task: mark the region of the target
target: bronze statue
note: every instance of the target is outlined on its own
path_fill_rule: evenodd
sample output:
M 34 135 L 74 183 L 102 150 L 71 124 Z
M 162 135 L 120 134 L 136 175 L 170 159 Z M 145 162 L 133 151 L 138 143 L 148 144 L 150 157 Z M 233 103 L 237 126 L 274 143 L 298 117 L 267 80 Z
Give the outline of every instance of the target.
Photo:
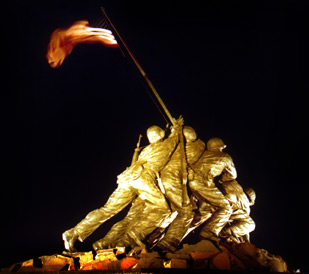
M 173 212 L 177 211 L 178 214 L 167 230 L 163 238 L 157 245 L 158 248 L 165 251 L 176 251 L 177 248 L 187 232 L 193 219 L 194 214 L 192 205 L 191 204 L 184 206 L 183 201 L 182 191 L 181 164 L 180 158 L 181 156 L 180 150 L 181 148 L 179 144 L 171 159 L 161 173 L 162 182 L 165 190 L 165 195 L 170 203 Z M 197 139 L 196 133 L 192 127 L 184 126 L 183 132 L 186 142 L 185 151 L 188 164 L 192 164 L 197 161 L 202 154 L 205 148 L 205 143 L 199 139 Z
M 200 233 L 200 237 L 203 239 L 208 239 L 218 241 L 220 232 L 227 223 L 233 211 L 230 203 L 216 185 L 215 180 L 216 177 L 220 176 L 223 181 L 227 181 L 236 179 L 237 175 L 234 164 L 230 155 L 222 151 L 226 146 L 220 138 L 211 138 L 207 143 L 207 149 L 196 163 L 191 166 L 192 170 L 190 176 L 189 185 L 192 192 L 199 201 L 203 209 L 200 213 L 203 220 L 208 219 Z
M 198 139 L 194 130 L 187 126 L 182 129 L 183 123 L 182 116 L 176 121 L 170 113 L 143 69 L 118 33 L 102 7 L 104 16 L 122 44 L 125 53 L 131 58 L 158 102 L 157 106 L 165 120 L 172 123 L 172 131 L 169 137 L 164 140 L 165 132 L 157 126 L 150 127 L 147 131 L 147 136 L 150 144 L 141 150 L 139 146 L 140 140 L 134 154 L 131 165 L 117 177 L 118 186 L 103 207 L 92 211 L 74 227 L 64 232 L 62 236 L 67 250 L 75 251 L 74 244 L 77 239 L 83 241 L 104 222 L 115 215 L 131 203 L 131 208 L 123 220 L 115 224 L 105 237 L 92 245 L 95 250 L 118 246 L 145 247 L 146 237 L 149 244 L 154 243 L 164 251 L 175 251 L 184 237 L 199 225 L 206 222 L 200 234 L 201 238 L 215 240 L 221 237 L 233 242 L 249 241 L 249 233 L 256 227 L 250 216 L 250 206 L 254 204 L 255 194 L 251 188 L 245 194 L 242 188 L 236 181 L 237 174 L 231 157 L 222 151 L 226 147 L 220 138 L 213 138 L 208 141 L 206 152 L 204 142 Z M 86 20 L 76 22 L 66 30 L 57 29 L 52 35 L 48 55 L 49 62 L 52 67 L 57 67 L 61 65 L 66 55 L 70 54 L 77 42 L 99 42 L 113 47 L 118 45 L 111 31 L 99 28 L 90 28 Z M 187 191 L 187 183 L 188 179 L 193 196 L 190 203 Z M 62 47 L 58 42 L 65 37 L 68 43 Z M 197 208 L 199 213 L 193 213 Z M 78 34 L 76 30 L 83 32 Z M 86 33 L 89 37 L 84 37 Z
M 190 166 L 196 163 L 199 159 L 205 150 L 205 144 L 202 140 L 197 138 L 197 135 L 195 131 L 192 127 L 188 126 L 184 126 L 183 133 L 185 137 L 186 141 L 185 152 L 186 150 L 186 158 L 189 166 Z
M 222 182 L 222 186 L 223 192 L 228 201 L 232 204 L 233 213 L 231 214 L 230 219 L 226 226 L 222 230 L 219 236 L 228 240 L 226 241 L 238 243 L 248 241 L 250 240 L 249 233 L 255 229 L 255 223 L 250 216 L 250 206 L 254 205 L 256 196 L 255 191 L 251 188 L 249 188 L 244 191 L 240 184 L 235 180 L 230 181 Z
M 163 168 L 169 160 L 176 147 L 179 142 L 179 137 L 183 123 L 183 119 L 179 118 L 174 124 L 172 131 L 169 137 L 163 140 L 165 133 L 159 126 L 153 126 L 147 129 L 147 134 L 150 144 L 143 149 L 140 154 L 137 161 L 118 176 L 117 185 L 117 189 L 113 192 L 104 206 L 91 212 L 80 222 L 73 228 L 64 232 L 63 237 L 65 244 L 65 248 L 69 251 L 74 251 L 74 244 L 76 240 L 83 241 L 101 225 L 107 220 L 115 215 L 123 209 L 138 197 L 142 199 L 145 203 L 142 213 L 139 215 L 139 219 L 134 222 L 135 224 L 129 227 L 126 232 L 129 236 L 137 245 L 141 244 L 141 241 L 157 227 L 162 220 L 170 214 L 170 209 L 163 194 L 155 183 L 157 175 Z

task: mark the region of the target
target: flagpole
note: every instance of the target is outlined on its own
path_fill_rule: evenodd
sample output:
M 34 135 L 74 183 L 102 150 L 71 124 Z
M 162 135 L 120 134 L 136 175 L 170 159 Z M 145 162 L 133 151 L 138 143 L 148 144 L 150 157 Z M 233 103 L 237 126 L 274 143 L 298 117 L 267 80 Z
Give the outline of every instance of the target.
M 172 124 L 175 125 L 175 120 L 171 115 L 165 104 L 157 91 L 150 80 L 141 66 L 120 35 L 106 13 L 103 7 L 101 7 L 102 12 L 108 23 L 112 29 L 112 32 L 116 34 L 125 49 L 133 61 L 148 85 L 160 104 L 162 108 Z M 183 199 L 182 205 L 185 207 L 189 205 L 190 201 L 187 190 L 187 163 L 185 153 L 185 149 L 183 132 L 182 131 L 180 137 L 181 165 L 182 187 L 182 201 Z M 122 53 L 125 57 L 125 53 L 121 50 Z
M 175 123 L 174 119 L 170 113 L 162 99 L 154 86 L 137 60 L 133 54 L 127 46 L 125 42 L 120 35 L 112 23 L 108 16 L 103 7 L 101 7 L 102 12 L 104 16 L 107 20 L 112 30 L 117 36 L 121 42 L 123 46 L 128 53 L 148 85 L 151 90 L 157 99 L 165 113 L 169 119 L 173 126 Z M 123 55 L 125 55 L 123 51 Z

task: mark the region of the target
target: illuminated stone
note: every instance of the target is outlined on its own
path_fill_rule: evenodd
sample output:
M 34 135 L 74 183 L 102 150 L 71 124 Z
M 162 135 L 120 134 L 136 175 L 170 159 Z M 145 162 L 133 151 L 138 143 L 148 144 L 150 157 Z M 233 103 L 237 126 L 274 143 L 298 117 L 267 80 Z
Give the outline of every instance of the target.
M 159 253 L 155 251 L 151 252 L 149 252 L 145 249 L 142 249 L 141 253 L 137 256 L 140 258 L 160 258 L 160 254 Z
M 208 259 L 215 257 L 219 252 L 215 251 L 201 251 L 197 252 L 190 252 L 190 255 L 193 260 Z
M 258 249 L 255 256 L 257 261 L 263 266 L 268 269 L 272 272 L 286 272 L 288 271 L 286 263 L 280 256 L 271 254 L 267 251 L 263 249 Z
M 230 260 L 231 264 L 231 269 L 234 270 L 245 270 L 247 269 L 245 265 L 238 257 L 231 253 L 228 253 L 229 255 Z
M 115 249 L 114 247 L 114 252 L 116 256 L 120 255 L 125 253 L 125 247 L 116 247 Z M 115 250 L 116 248 L 116 252 Z
M 111 270 L 120 270 L 121 268 L 121 262 L 119 261 L 113 261 L 108 264 L 108 269 Z
M 228 254 L 224 252 L 222 252 L 215 256 L 212 260 L 212 262 L 215 268 L 221 270 L 231 270 L 230 260 Z
M 204 269 L 223 270 L 227 271 L 232 270 L 275 272 L 288 272 L 287 266 L 284 260 L 279 256 L 271 254 L 266 250 L 257 248 L 256 246 L 250 243 L 231 244 L 227 243 L 220 243 L 217 248 L 210 241 L 205 240 L 193 245 L 184 245 L 183 248 L 175 253 L 168 253 L 162 258 L 158 252 L 150 252 L 142 248 L 136 249 L 132 252 L 134 256 L 121 252 L 125 251 L 117 248 L 98 251 L 94 261 L 92 252 L 73 252 L 75 253 L 64 252 L 65 256 L 60 255 L 42 256 L 37 259 L 32 259 L 19 263 L 15 264 L 8 268 L 0 270 L 3 272 L 8 273 L 17 272 L 38 272 L 76 270 L 78 260 L 72 258 L 79 258 L 80 271 L 87 270 L 111 270 L 114 272 L 118 270 L 131 269 L 163 268 L 180 269 Z
M 97 259 L 101 261 L 103 261 L 107 260 L 111 262 L 113 261 L 117 261 L 118 260 L 114 252 L 114 249 L 104 249 L 106 250 L 101 250 L 97 251 L 97 255 L 96 255 L 95 259 Z
M 74 264 L 74 262 L 72 258 L 65 257 L 61 255 L 53 255 L 49 256 L 43 256 L 39 257 L 42 263 L 42 269 L 45 271 L 58 271 L 65 267 L 67 265 L 69 265 L 68 270 L 73 270 L 75 269 Z
M 209 267 L 209 260 L 207 259 L 197 259 L 199 260 L 194 260 L 192 266 L 193 269 L 208 269 Z
M 107 270 L 108 268 L 108 263 L 107 263 L 104 261 L 96 260 L 94 260 L 88 263 L 84 264 L 82 270 Z
M 33 265 L 33 259 L 29 259 L 31 260 L 24 261 L 21 265 L 21 267 L 32 267 Z
M 166 262 L 164 262 L 164 267 L 167 268 L 179 268 L 177 269 L 181 268 L 184 269 L 188 268 L 188 265 L 186 260 L 180 259 L 174 259 L 174 258 Z
M 191 245 L 186 245 L 184 244 L 182 249 L 179 250 L 174 253 L 188 253 L 196 251 L 201 251 L 216 252 L 220 252 L 220 251 L 211 241 L 205 240 L 201 240 L 201 241 L 195 244 Z
M 191 252 L 212 252 L 217 253 L 221 251 L 210 241 L 206 240 L 201 240 L 201 241 L 197 243 L 192 245 L 186 244 L 184 244 L 182 249 L 179 250 L 174 253 L 168 253 L 166 254 L 166 258 L 170 259 L 174 258 L 175 259 L 190 259 L 192 258 L 190 254 Z M 205 253 L 204 255 L 205 257 L 207 253 Z
M 141 258 L 138 263 L 136 267 L 139 268 L 164 268 L 164 260 L 159 258 Z
M 79 258 L 80 269 L 81 268 L 82 270 L 85 266 L 86 265 L 93 261 L 93 255 L 92 251 L 88 252 L 70 252 L 64 251 L 63 254 L 67 256 L 69 256 L 73 258 Z
M 132 257 L 126 257 L 121 260 L 121 269 L 127 269 L 134 268 L 134 266 L 135 266 L 139 263 L 139 259 Z
M 168 253 L 165 255 L 167 259 L 191 259 L 190 254 L 188 253 Z

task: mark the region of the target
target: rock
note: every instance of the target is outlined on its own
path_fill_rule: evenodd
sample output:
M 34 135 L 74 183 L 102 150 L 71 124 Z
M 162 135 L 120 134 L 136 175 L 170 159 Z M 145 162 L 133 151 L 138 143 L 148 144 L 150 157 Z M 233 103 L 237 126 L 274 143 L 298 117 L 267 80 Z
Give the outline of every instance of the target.
M 126 257 L 121 260 L 121 269 L 129 269 L 133 268 L 139 263 L 139 259 L 132 257 Z
M 145 249 L 143 249 L 138 256 L 140 258 L 159 258 L 161 257 L 159 253 L 155 251 L 149 252 Z
M 191 259 L 191 258 L 189 253 L 168 253 L 164 256 L 168 259 Z
M 96 260 L 94 260 L 88 263 L 84 264 L 82 270 L 107 270 L 108 268 L 108 263 L 107 263 L 104 261 Z
M 114 254 L 114 249 L 104 249 L 106 250 L 101 250 L 97 251 L 97 253 L 95 258 L 97 261 L 97 259 L 101 261 L 106 261 L 106 260 L 111 262 L 114 261 L 118 261 L 118 260 L 115 253 Z M 116 252 L 118 251 L 116 250 L 115 250 Z
M 219 270 L 231 270 L 230 260 L 228 254 L 224 252 L 222 252 L 218 254 L 212 259 L 212 263 L 215 268 Z
M 238 270 L 249 271 L 288 272 L 287 266 L 285 262 L 280 256 L 274 255 L 263 249 L 258 248 L 249 242 L 237 244 L 233 243 L 221 242 L 219 246 L 214 245 L 211 241 L 204 240 L 192 245 L 184 244 L 182 248 L 174 253 L 166 253 L 164 259 L 159 253 L 154 251 L 150 252 L 145 249 L 139 247 L 132 250 L 126 255 L 125 248 L 118 248 L 98 250 L 94 260 L 92 251 L 88 252 L 62 252 L 66 256 L 59 255 L 43 256 L 12 265 L 11 267 L 0 270 L 5 273 L 18 272 L 55 271 L 78 270 L 79 264 L 81 270 L 114 270 L 117 272 L 119 270 L 139 268 L 140 269 L 150 268 L 193 269 L 211 269 L 227 271 L 240 271 Z
M 71 258 L 65 257 L 61 255 L 53 255 L 49 256 L 43 256 L 39 257 L 42 263 L 42 270 L 47 271 L 59 271 L 67 265 L 69 265 L 68 270 L 75 270 L 74 263 L 73 259 Z
M 236 270 L 234 271 L 241 270 L 246 270 L 246 267 L 244 263 L 238 258 L 233 254 L 229 252 L 228 251 L 228 255 L 230 259 L 231 266 L 231 270 Z
M 166 262 L 164 262 L 164 267 L 167 268 L 174 268 L 179 269 L 179 268 L 183 269 L 187 269 L 188 267 L 187 261 L 182 259 L 174 259 L 174 258 Z
M 40 269 L 33 266 L 33 259 L 32 259 L 25 261 L 21 263 L 17 263 L 7 268 L 1 269 L 0 273 L 1 272 L 5 273 L 16 272 L 31 272 L 35 271 L 40 270 Z
M 125 254 L 125 249 L 127 248 L 123 247 L 116 247 L 115 249 L 114 247 L 114 252 L 116 256 L 123 254 Z
M 236 263 L 242 269 L 248 270 L 252 270 L 280 272 L 288 272 L 287 266 L 285 261 L 279 256 L 274 255 L 263 249 L 259 249 L 254 245 L 248 242 L 244 243 L 230 245 L 226 244 L 224 245 L 227 249 L 234 257 L 234 258 L 231 257 L 234 263 Z M 238 262 L 241 261 L 241 263 Z
M 280 256 L 271 254 L 267 251 L 263 249 L 258 249 L 256 255 L 256 259 L 263 267 L 267 268 L 272 272 L 288 272 L 288 271 L 286 263 Z
M 189 253 L 191 257 L 193 260 L 210 259 L 216 256 L 219 252 L 217 251 L 194 251 Z
M 201 241 L 195 244 L 191 245 L 186 245 L 184 244 L 182 249 L 179 250 L 175 252 L 176 254 L 183 253 L 188 253 L 196 251 L 203 251 L 216 252 L 220 252 L 220 251 L 211 241 L 205 240 L 201 240 Z
M 67 256 L 69 256 L 73 258 L 79 258 L 80 269 L 82 269 L 87 265 L 93 261 L 93 255 L 92 251 L 86 252 L 70 252 L 64 251 L 63 254 Z
M 33 267 L 33 259 L 29 259 L 31 260 L 24 261 L 21 265 L 21 267 Z
M 252 257 L 255 257 L 258 249 L 257 250 L 256 246 L 248 242 L 243 243 L 238 244 L 234 245 L 237 246 L 238 250 L 242 252 L 244 254 L 246 254 Z
M 248 243 L 232 244 L 225 244 L 224 246 L 229 252 L 235 256 L 245 265 L 245 269 L 248 270 L 265 270 L 265 266 L 264 268 L 256 259 L 258 249 L 253 244 L 246 242 Z
M 191 257 L 190 253 L 193 252 L 213 252 L 217 253 L 221 251 L 210 241 L 206 240 L 201 240 L 201 241 L 197 243 L 192 245 L 186 244 L 183 245 L 182 249 L 179 250 L 174 253 L 168 253 L 166 254 L 166 258 L 170 259 L 174 258 L 175 259 L 191 259 Z M 206 254 L 207 253 L 203 254 L 206 255 Z M 196 256 L 198 256 L 197 253 Z
M 121 262 L 119 261 L 113 261 L 109 263 L 108 266 L 108 270 L 120 270 L 121 268 Z
M 136 267 L 137 268 L 164 268 L 164 260 L 159 258 L 141 258 L 138 263 Z

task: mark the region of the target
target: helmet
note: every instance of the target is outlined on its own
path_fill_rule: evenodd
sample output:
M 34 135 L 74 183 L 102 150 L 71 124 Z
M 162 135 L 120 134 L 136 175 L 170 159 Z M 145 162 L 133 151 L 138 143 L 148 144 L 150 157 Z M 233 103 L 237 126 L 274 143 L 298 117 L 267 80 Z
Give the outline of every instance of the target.
M 195 130 L 192 127 L 188 126 L 184 126 L 183 131 L 183 133 L 186 139 L 186 141 L 194 141 L 198 138 L 197 137 Z
M 250 201 L 250 204 L 253 205 L 255 203 L 256 195 L 255 191 L 251 188 L 247 188 L 246 187 L 245 192 L 247 195 Z
M 165 134 L 165 131 L 158 126 L 155 125 L 150 127 L 147 130 L 147 136 L 150 143 L 153 143 L 164 138 Z
M 222 140 L 222 139 L 215 137 L 210 139 L 209 139 L 207 143 L 207 149 L 210 151 L 215 151 L 224 149 L 226 146 Z

